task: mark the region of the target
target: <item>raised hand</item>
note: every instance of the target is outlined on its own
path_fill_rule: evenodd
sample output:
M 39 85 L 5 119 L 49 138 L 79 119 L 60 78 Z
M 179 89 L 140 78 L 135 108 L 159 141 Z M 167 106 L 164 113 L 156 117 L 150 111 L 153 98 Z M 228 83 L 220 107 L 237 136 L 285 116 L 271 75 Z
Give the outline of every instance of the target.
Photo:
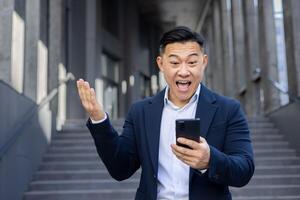
M 105 118 L 105 113 L 102 108 L 102 105 L 97 101 L 95 91 L 94 89 L 90 87 L 89 83 L 83 80 L 84 79 L 79 79 L 77 82 L 77 87 L 81 102 L 84 108 L 89 115 L 89 116 L 92 120 L 97 121 L 101 120 Z

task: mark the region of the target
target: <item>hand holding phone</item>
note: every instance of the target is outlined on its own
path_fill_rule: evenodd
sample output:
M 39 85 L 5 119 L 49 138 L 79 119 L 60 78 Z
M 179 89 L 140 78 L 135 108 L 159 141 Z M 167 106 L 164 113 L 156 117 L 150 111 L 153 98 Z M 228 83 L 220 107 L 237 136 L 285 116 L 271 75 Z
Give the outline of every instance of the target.
M 176 122 L 176 143 L 179 147 L 180 146 L 187 148 L 191 148 L 189 146 L 182 144 L 178 142 L 177 141 L 178 138 L 181 137 L 196 141 L 197 142 L 201 141 L 200 140 L 200 118 L 196 118 L 194 119 L 177 119 Z

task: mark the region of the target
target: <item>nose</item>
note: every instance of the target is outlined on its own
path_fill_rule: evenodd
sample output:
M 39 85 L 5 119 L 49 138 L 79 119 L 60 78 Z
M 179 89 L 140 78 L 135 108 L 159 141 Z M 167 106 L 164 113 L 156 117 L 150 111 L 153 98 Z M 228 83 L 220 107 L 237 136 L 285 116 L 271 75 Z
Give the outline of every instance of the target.
M 190 75 L 190 72 L 187 65 L 184 63 L 180 66 L 178 73 L 178 75 L 185 77 Z

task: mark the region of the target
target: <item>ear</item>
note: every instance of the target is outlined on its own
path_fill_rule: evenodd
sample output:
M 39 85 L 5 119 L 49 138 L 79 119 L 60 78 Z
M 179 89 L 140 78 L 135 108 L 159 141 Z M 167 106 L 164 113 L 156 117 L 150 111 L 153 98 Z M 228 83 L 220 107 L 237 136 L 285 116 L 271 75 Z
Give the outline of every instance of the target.
M 203 65 L 205 69 L 208 63 L 208 56 L 209 55 L 205 54 L 203 56 Z
M 163 66 L 163 60 L 161 56 L 158 56 L 156 59 L 157 64 L 161 72 L 163 72 L 164 71 Z

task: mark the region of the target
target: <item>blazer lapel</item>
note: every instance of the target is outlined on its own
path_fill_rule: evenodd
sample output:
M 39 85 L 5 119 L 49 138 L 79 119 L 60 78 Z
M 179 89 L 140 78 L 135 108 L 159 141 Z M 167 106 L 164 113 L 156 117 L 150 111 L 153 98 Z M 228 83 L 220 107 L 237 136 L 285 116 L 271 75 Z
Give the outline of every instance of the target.
M 198 101 L 196 112 L 196 118 L 200 118 L 201 127 L 200 128 L 201 131 L 200 134 L 202 137 L 206 138 L 207 132 L 213 119 L 213 118 L 218 107 L 218 106 L 214 104 L 216 101 L 215 97 L 211 91 L 209 90 L 202 84 L 201 87 L 200 95 Z
M 216 100 L 215 97 L 211 91 L 202 84 L 201 83 L 201 88 L 200 95 L 198 101 L 196 112 L 196 118 L 200 118 L 200 133 L 201 137 L 206 138 L 208 130 L 211 124 L 216 111 L 217 111 L 218 106 L 215 104 Z M 190 183 L 192 178 L 193 172 L 194 171 L 192 168 L 190 171 Z
M 159 145 L 160 131 L 160 130 L 162 114 L 164 104 L 163 100 L 164 100 L 165 89 L 156 96 L 152 99 L 150 99 L 148 103 L 144 108 L 146 136 L 147 136 L 148 145 L 148 149 L 150 154 L 152 166 L 155 173 L 157 175 L 158 167 Z

